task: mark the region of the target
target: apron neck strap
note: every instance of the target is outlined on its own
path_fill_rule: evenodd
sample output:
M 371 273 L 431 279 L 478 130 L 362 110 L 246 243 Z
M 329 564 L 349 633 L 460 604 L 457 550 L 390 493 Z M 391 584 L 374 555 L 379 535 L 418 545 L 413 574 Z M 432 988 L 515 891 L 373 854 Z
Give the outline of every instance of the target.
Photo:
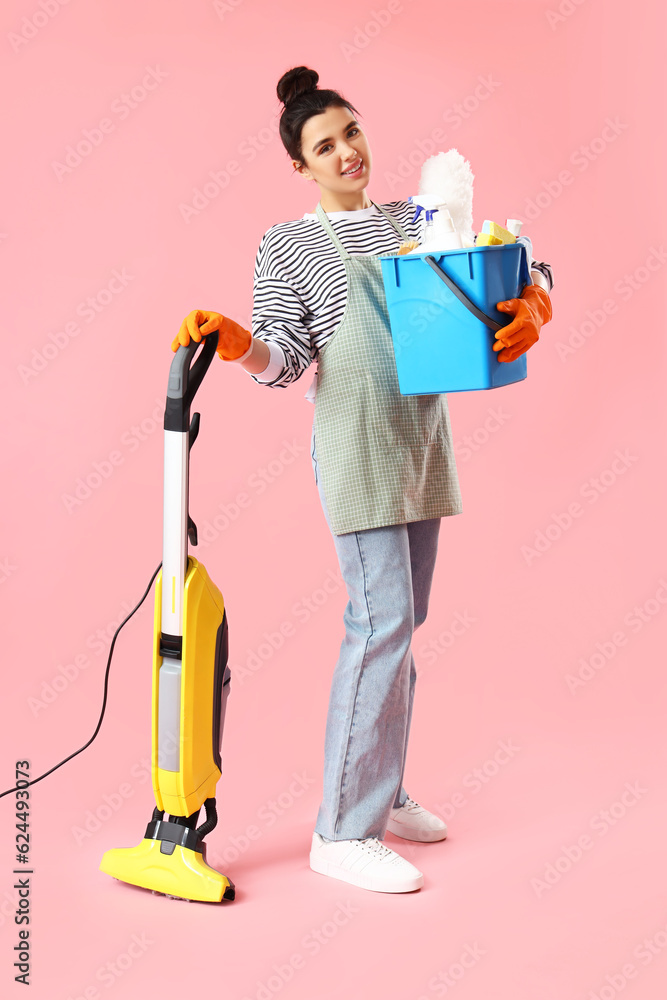
M 321 206 L 321 202 L 317 202 L 316 213 L 318 219 L 332 240 L 343 260 L 349 259 L 350 255 L 343 246 L 340 240 L 334 231 L 330 221 Z M 394 218 L 380 206 L 371 201 L 371 205 L 379 210 L 381 214 L 386 217 L 403 241 L 409 238 L 407 234 Z

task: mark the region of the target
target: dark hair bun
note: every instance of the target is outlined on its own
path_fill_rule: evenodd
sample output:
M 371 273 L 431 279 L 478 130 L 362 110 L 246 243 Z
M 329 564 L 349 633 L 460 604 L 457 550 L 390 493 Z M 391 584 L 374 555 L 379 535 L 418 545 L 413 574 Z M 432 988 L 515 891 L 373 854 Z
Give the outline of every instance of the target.
M 286 105 L 303 94 L 316 89 L 319 77 L 317 72 L 304 66 L 299 66 L 289 70 L 282 76 L 277 85 L 277 94 L 280 101 Z

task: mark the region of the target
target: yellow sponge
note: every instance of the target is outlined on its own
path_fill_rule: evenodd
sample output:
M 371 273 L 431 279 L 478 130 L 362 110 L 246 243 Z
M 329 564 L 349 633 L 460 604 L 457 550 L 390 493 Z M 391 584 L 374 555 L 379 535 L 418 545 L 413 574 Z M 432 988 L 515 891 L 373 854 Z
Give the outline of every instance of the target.
M 503 244 L 503 240 L 489 233 L 478 233 L 475 246 L 486 246 L 501 245 Z
M 516 237 L 506 229 L 493 221 L 485 220 L 482 229 L 482 235 L 496 238 L 480 244 L 479 237 L 477 241 L 477 245 L 488 245 L 511 244 L 516 243 Z
M 512 244 L 516 242 L 516 237 L 510 232 L 495 222 L 491 222 L 489 231 L 491 235 L 495 236 L 505 244 Z

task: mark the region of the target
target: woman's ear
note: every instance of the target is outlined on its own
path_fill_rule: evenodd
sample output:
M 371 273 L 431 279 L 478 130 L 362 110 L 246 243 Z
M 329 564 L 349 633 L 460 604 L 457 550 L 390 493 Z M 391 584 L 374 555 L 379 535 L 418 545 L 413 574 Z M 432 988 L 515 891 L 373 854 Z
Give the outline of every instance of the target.
M 292 164 L 295 171 L 301 174 L 304 178 L 308 179 L 312 179 L 312 176 L 305 164 L 300 161 L 296 160 L 292 160 Z

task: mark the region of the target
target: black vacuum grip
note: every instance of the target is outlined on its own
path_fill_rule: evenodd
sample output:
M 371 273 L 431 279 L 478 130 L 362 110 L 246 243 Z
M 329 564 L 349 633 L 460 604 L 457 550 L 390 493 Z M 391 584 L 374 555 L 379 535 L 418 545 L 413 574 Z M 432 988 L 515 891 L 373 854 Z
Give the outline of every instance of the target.
M 190 405 L 212 361 L 216 351 L 219 337 L 218 331 L 214 331 L 197 342 L 192 341 L 186 346 L 180 346 L 170 368 L 164 422 L 164 430 L 186 432 L 190 425 Z M 202 348 L 193 365 L 192 362 L 199 348 Z

